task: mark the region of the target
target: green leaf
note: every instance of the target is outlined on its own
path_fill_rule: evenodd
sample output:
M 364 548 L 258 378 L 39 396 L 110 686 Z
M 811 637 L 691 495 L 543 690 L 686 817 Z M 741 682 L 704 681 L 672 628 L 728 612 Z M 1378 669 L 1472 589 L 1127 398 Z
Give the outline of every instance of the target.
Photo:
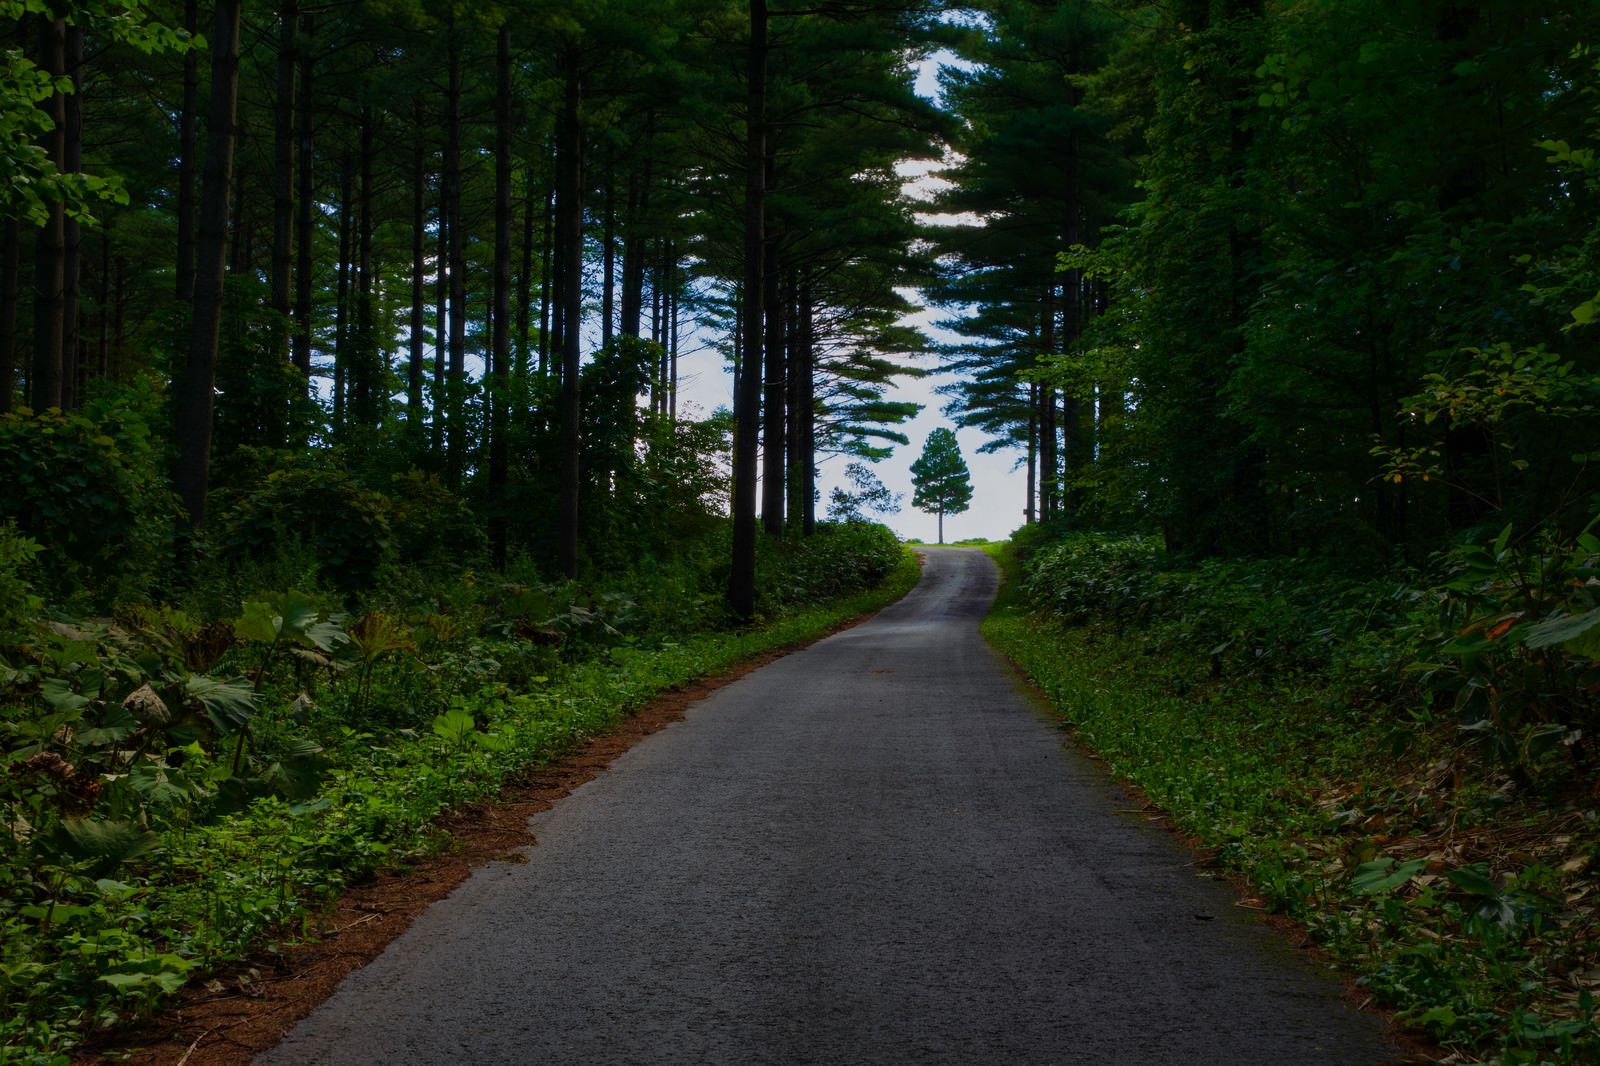
M 62 822 L 60 835 L 55 838 L 67 855 L 80 861 L 91 861 L 105 865 L 115 866 L 150 853 L 160 846 L 160 837 L 156 833 L 142 829 L 136 822 L 81 819 L 69 819 Z
M 109 709 L 98 726 L 76 730 L 73 738 L 77 743 L 86 747 L 97 747 L 116 743 L 138 732 L 139 725 L 127 708 L 121 705 L 116 705 Z
M 1492 897 L 1497 896 L 1499 892 L 1490 875 L 1486 864 L 1477 863 L 1448 872 L 1446 877 L 1456 887 L 1467 894 Z
M 207 714 L 220 733 L 229 734 L 246 725 L 255 717 L 257 711 L 255 695 L 247 681 L 242 678 L 225 681 L 191 673 L 185 685 L 185 692 L 192 699 L 202 704 Z
M 1384 857 L 1362 864 L 1358 869 L 1352 882 L 1352 890 L 1364 894 L 1379 894 L 1388 892 L 1407 882 L 1416 874 L 1427 867 L 1427 859 L 1411 860 L 1396 866 L 1394 858 Z
M 53 678 L 43 681 L 40 686 L 40 694 L 54 710 L 66 712 L 80 711 L 91 703 L 90 699 L 74 692 L 67 681 Z
M 432 722 L 432 731 L 448 744 L 457 745 L 463 743 L 465 739 L 475 728 L 475 722 L 471 714 L 459 707 L 454 707 L 444 714 L 437 715 Z
M 1580 615 L 1565 615 L 1528 627 L 1524 635 L 1524 644 L 1532 650 L 1559 643 L 1565 645 L 1576 642 L 1582 642 L 1582 638 L 1594 631 L 1600 637 L 1600 607 Z M 1577 654 L 1590 654 L 1578 650 Z M 1593 644 L 1592 640 L 1582 643 Z

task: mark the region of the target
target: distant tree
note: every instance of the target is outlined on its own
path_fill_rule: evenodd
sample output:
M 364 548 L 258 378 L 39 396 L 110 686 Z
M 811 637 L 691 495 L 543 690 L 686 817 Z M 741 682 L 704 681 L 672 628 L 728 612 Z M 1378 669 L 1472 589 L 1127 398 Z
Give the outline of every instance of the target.
M 833 488 L 830 495 L 829 518 L 836 521 L 865 521 L 867 511 L 885 515 L 898 513 L 904 493 L 892 493 L 864 462 L 851 462 L 845 467 L 844 474 L 850 485 L 850 490 L 840 487 Z
M 961 455 L 954 432 L 947 428 L 938 428 L 929 435 L 921 455 L 911 466 L 914 488 L 913 505 L 926 512 L 938 514 L 939 523 L 939 543 L 943 545 L 943 517 L 947 514 L 960 514 L 968 509 L 973 492 L 966 463 Z

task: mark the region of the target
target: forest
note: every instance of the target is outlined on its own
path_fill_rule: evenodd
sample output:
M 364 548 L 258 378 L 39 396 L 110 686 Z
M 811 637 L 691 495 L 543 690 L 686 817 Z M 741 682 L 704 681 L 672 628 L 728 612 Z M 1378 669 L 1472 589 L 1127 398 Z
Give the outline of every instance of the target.
M 350 880 L 426 847 L 437 815 L 696 673 L 828 625 L 911 578 L 869 466 L 908 442 L 894 382 L 939 371 L 945 415 L 1027 469 L 1017 576 L 1036 615 L 1195 657 L 1201 682 L 1321 677 L 1381 746 L 1461 756 L 1487 795 L 1505 786 L 1578 824 L 1570 883 L 1592 856 L 1600 670 L 1600 8 L 1570 0 L 1002 0 L 960 5 L 921 0 L 511 0 L 467 5 L 445 0 L 0 0 L 0 812 L 0 1026 L 6 1061 L 51 1063 L 282 933 Z M 1396 977 L 1379 993 L 1458 1046 L 1573 1062 L 1596 1046 L 1589 984 L 1548 992 L 1518 1036 Z M 728 403 L 709 413 L 679 405 L 680 356 L 705 343 L 721 353 Z M 1416 899 L 1426 868 L 1357 854 L 1372 906 Z M 863 463 L 820 516 L 819 456 Z M 1503 939 L 1544 929 L 1502 883 Z M 940 315 L 938 341 L 905 323 L 920 302 Z M 907 183 L 909 164 L 936 165 L 935 180 Z M 1600 960 L 1576 955 L 1548 988 Z

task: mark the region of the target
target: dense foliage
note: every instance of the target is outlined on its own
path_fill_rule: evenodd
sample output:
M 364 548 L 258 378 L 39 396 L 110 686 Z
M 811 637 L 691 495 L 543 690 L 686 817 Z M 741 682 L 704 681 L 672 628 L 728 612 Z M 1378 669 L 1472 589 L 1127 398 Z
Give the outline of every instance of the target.
M 1237 0 L 1156 5 L 1107 0 L 1080 4 L 990 3 L 961 50 L 979 65 L 946 76 L 949 99 L 968 119 L 941 206 L 982 216 L 984 225 L 948 225 L 939 239 L 949 271 L 935 292 L 964 339 L 948 351 L 963 379 L 948 386 L 951 414 L 992 434 L 992 446 L 1025 452 L 1031 473 L 1027 509 L 1043 518 L 1161 535 L 1166 548 L 1198 557 L 1332 551 L 1363 567 L 1421 563 L 1457 538 L 1492 539 L 1508 522 L 1527 537 L 1546 527 L 1570 540 L 1600 509 L 1593 442 L 1600 439 L 1600 367 L 1594 342 L 1600 89 L 1593 4 L 1435 1 Z
M 491 796 L 506 773 L 553 756 L 669 687 L 719 669 L 755 651 L 803 638 L 899 594 L 915 579 L 916 566 L 885 527 L 857 522 L 824 526 L 801 543 L 766 545 L 761 568 L 766 621 L 752 630 L 720 630 L 725 548 L 711 542 L 674 563 L 658 559 L 637 600 L 621 585 L 599 591 L 459 569 L 415 571 L 391 560 L 376 584 L 345 582 L 352 560 L 330 558 L 321 540 L 306 540 L 252 574 L 298 572 L 312 584 L 225 601 L 241 574 L 192 591 L 192 606 L 121 604 L 109 618 L 52 620 L 29 587 L 40 549 L 10 525 L 0 530 L 0 752 L 0 932 L 0 1038 L 6 1062 L 62 1063 L 70 1050 L 118 1021 L 147 1011 L 194 978 L 296 932 L 343 884 L 442 843 L 434 822 L 469 799 Z
M 1571 628 L 1505 625 L 1503 644 L 1492 647 L 1461 619 L 1488 599 L 1527 594 L 1490 547 L 1457 558 L 1456 578 L 1443 586 L 1352 577 L 1311 558 L 1185 563 L 1145 539 L 1079 535 L 1035 550 L 984 629 L 1046 693 L 1077 739 L 1201 844 L 1216 867 L 1247 880 L 1246 905 L 1292 916 L 1380 1003 L 1462 1060 L 1576 1066 L 1600 1053 L 1595 997 L 1600 985 L 1594 876 L 1600 865 L 1600 815 L 1593 790 L 1593 719 L 1600 683 L 1595 647 L 1559 639 Z M 1558 585 L 1591 582 L 1600 563 L 1600 542 L 1588 536 L 1576 556 L 1545 557 L 1544 572 Z

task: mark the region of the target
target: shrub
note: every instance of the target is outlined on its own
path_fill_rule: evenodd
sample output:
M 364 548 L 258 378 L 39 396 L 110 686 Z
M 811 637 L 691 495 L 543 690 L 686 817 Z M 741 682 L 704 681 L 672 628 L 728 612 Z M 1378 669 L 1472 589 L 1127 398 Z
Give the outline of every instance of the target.
M 53 597 L 92 592 L 100 598 L 82 606 L 99 611 L 119 599 L 140 598 L 166 559 L 177 510 L 149 429 L 155 399 L 128 390 L 103 393 L 77 412 L 66 414 L 55 408 L 36 413 L 23 408 L 0 417 L 0 517 L 14 520 L 18 531 L 45 547 L 39 559 L 40 590 Z
M 390 553 L 389 502 L 385 496 L 365 489 L 340 471 L 292 467 L 269 474 L 259 485 L 245 492 L 222 518 L 224 550 L 235 559 L 264 559 L 278 553 L 285 542 L 298 540 L 314 549 L 324 577 L 347 593 L 373 586 Z

